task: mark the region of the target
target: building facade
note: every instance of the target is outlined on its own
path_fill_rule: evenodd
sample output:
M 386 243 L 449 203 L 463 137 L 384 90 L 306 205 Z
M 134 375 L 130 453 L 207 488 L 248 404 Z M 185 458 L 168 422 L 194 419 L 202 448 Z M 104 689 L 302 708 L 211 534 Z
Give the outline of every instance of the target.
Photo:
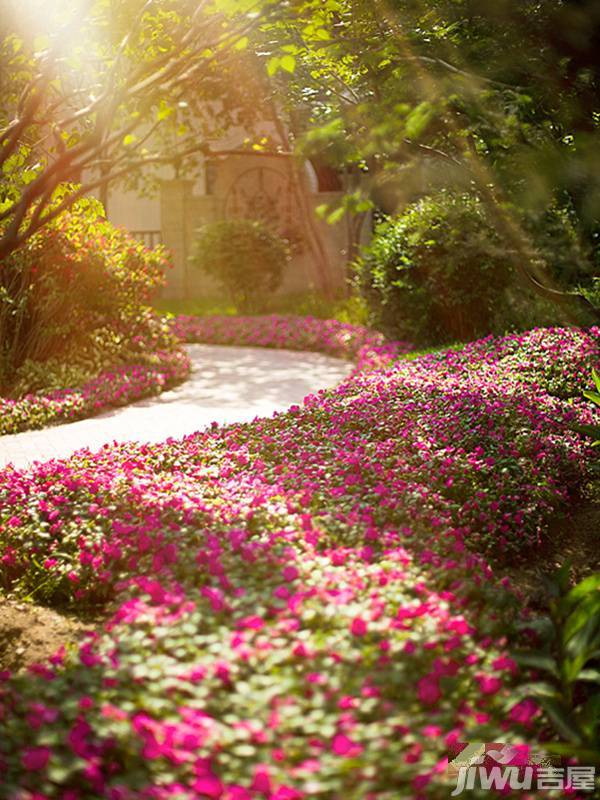
M 294 293 L 316 289 L 339 293 L 346 286 L 348 261 L 358 239 L 363 243 L 371 226 L 366 219 L 357 234 L 356 221 L 345 216 L 334 224 L 329 224 L 317 214 L 317 207 L 335 208 L 344 194 L 342 183 L 330 169 L 317 170 L 309 161 L 299 166 L 291 156 L 229 148 L 203 161 L 194 177 L 176 177 L 165 169 L 154 197 L 143 197 L 134 192 L 118 188 L 109 192 L 107 213 L 112 223 L 126 228 L 147 245 L 164 244 L 169 251 L 173 267 L 168 273 L 165 297 L 180 298 L 217 295 L 217 288 L 212 279 L 199 271 L 190 261 L 195 234 L 202 225 L 218 220 L 240 218 L 261 220 L 290 241 L 293 255 L 286 267 L 280 293 Z

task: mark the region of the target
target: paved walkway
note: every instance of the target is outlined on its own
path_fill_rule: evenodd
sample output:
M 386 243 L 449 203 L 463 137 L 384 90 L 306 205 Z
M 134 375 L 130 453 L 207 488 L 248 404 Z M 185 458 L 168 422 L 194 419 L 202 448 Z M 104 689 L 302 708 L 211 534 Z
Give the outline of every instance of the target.
M 18 467 L 25 467 L 34 462 L 66 457 L 81 448 L 99 449 L 102 445 L 115 441 L 158 442 L 170 437 L 180 437 L 206 427 L 213 421 L 221 423 L 248 421 L 257 416 L 267 416 L 301 402 L 306 395 L 335 385 L 352 370 L 349 362 L 313 353 L 254 348 L 215 346 L 195 344 L 187 347 L 194 369 L 188 381 L 171 391 L 88 419 L 35 431 L 0 437 L 0 467 L 12 463 Z

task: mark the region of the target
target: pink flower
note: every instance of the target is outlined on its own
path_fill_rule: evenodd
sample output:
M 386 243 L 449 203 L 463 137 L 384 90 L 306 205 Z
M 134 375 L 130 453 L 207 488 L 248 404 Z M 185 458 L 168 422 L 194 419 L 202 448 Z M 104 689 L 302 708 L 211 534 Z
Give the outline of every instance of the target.
M 51 751 L 49 747 L 43 746 L 39 746 L 35 747 L 29 747 L 25 749 L 21 760 L 25 769 L 29 771 L 38 771 L 45 768 L 51 756 Z
M 239 622 L 239 627 L 246 629 L 259 630 L 263 628 L 265 624 L 264 620 L 259 616 L 249 616 L 242 618 Z
M 285 581 L 290 582 L 295 580 L 299 577 L 299 573 L 298 569 L 294 566 L 288 565 L 282 571 L 283 577 Z
M 266 795 L 272 791 L 272 785 L 268 766 L 259 764 L 255 768 L 252 783 L 250 788 L 254 791 L 262 793 Z
M 352 621 L 350 628 L 351 631 L 354 636 L 364 636 L 367 632 L 368 628 L 367 624 L 364 619 L 360 617 L 355 617 Z
M 432 675 L 428 675 L 418 680 L 417 685 L 417 694 L 420 701 L 427 705 L 432 705 L 440 699 L 441 693 L 437 677 Z
M 514 674 L 517 672 L 517 665 L 514 660 L 507 656 L 500 656 L 492 662 L 492 667 L 497 670 L 506 670 Z
M 525 699 L 512 707 L 509 713 L 509 718 L 513 721 L 526 725 L 529 724 L 539 711 L 537 704 L 532 699 Z
M 305 796 L 303 793 L 291 787 L 281 785 L 275 792 L 272 796 L 272 800 L 302 800 Z
M 481 673 L 475 676 L 478 682 L 481 690 L 484 694 L 495 694 L 502 688 L 502 680 L 494 676 L 486 675 Z
M 472 628 L 466 621 L 463 617 L 456 617 L 456 618 L 449 620 L 446 626 L 447 630 L 452 631 L 462 636 L 473 632 Z
M 332 750 L 337 756 L 354 757 L 358 755 L 363 751 L 363 747 L 359 744 L 353 742 L 350 738 L 343 734 L 337 733 L 332 740 Z
M 409 749 L 406 753 L 403 760 L 407 763 L 414 763 L 420 760 L 423 749 L 423 746 L 419 743 L 414 743 Z
M 224 791 L 224 787 L 220 780 L 214 776 L 209 774 L 207 775 L 203 775 L 195 779 L 193 786 L 194 790 L 200 794 L 210 798 L 220 798 Z

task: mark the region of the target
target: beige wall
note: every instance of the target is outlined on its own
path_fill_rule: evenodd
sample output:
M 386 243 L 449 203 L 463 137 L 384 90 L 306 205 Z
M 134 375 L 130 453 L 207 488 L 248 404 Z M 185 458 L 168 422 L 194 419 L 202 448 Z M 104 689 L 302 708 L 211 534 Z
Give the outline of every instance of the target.
M 194 192 L 194 180 L 165 180 L 161 185 L 160 212 L 163 242 L 172 253 L 173 269 L 169 275 L 166 296 L 181 298 L 215 294 L 219 291 L 215 283 L 189 263 L 195 232 L 201 225 L 220 219 L 242 216 L 253 217 L 256 208 L 264 213 L 267 204 L 267 215 L 272 210 L 275 215 L 275 225 L 283 235 L 294 238 L 301 235 L 300 211 L 290 189 L 288 167 L 284 159 L 232 155 L 218 163 L 212 195 L 199 195 Z M 335 290 L 345 287 L 349 240 L 349 228 L 345 218 L 332 226 L 314 215 L 315 225 L 321 237 L 327 256 L 327 281 Z M 308 246 L 300 244 L 285 270 L 281 293 L 299 292 L 321 287 L 323 280 L 316 270 L 315 260 Z M 322 204 L 334 204 L 340 199 L 341 193 L 315 193 L 308 191 L 306 195 L 309 207 L 313 209 Z M 306 182 L 310 186 L 310 177 Z
M 210 194 L 206 194 L 207 187 L 203 170 L 200 178 L 161 180 L 159 196 L 152 198 L 142 198 L 134 193 L 118 189 L 110 192 L 108 215 L 110 220 L 133 231 L 159 231 L 163 242 L 170 252 L 173 268 L 169 271 L 164 295 L 173 298 L 188 298 L 217 295 L 220 291 L 218 285 L 189 262 L 196 230 L 204 224 L 221 219 L 240 217 L 268 219 L 281 234 L 298 242 L 293 258 L 286 267 L 281 293 L 292 293 L 321 288 L 325 279 L 318 272 L 313 253 L 303 240 L 302 218 L 292 186 L 290 174 L 292 166 L 288 159 L 275 156 L 254 156 L 250 154 L 230 154 L 217 160 Z M 342 290 L 346 283 L 350 228 L 347 217 L 331 226 L 313 213 L 314 225 L 321 239 L 327 258 L 326 281 L 332 289 Z M 318 193 L 315 174 L 307 166 L 302 176 L 307 206 L 312 209 L 324 204 L 333 206 L 340 200 L 341 192 Z M 368 237 L 369 224 L 363 226 L 363 240 Z

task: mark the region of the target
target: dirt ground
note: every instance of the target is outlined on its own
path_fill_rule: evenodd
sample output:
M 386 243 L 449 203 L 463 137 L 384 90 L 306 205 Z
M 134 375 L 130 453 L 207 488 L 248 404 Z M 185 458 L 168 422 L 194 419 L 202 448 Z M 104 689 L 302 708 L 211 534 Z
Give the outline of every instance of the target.
M 541 577 L 552 573 L 569 561 L 571 565 L 571 579 L 573 584 L 578 582 L 593 572 L 600 572 L 600 502 L 588 502 L 580 504 L 571 509 L 570 513 L 556 517 L 550 525 L 542 547 L 533 553 L 522 565 L 509 567 L 506 571 L 513 585 L 519 589 L 527 603 L 536 606 L 543 605 L 544 591 Z
M 62 646 L 77 642 L 83 636 L 84 632 L 94 627 L 94 620 L 81 621 L 73 614 L 66 614 L 41 606 L 0 597 L 0 670 L 20 671 L 32 664 L 45 661 Z

